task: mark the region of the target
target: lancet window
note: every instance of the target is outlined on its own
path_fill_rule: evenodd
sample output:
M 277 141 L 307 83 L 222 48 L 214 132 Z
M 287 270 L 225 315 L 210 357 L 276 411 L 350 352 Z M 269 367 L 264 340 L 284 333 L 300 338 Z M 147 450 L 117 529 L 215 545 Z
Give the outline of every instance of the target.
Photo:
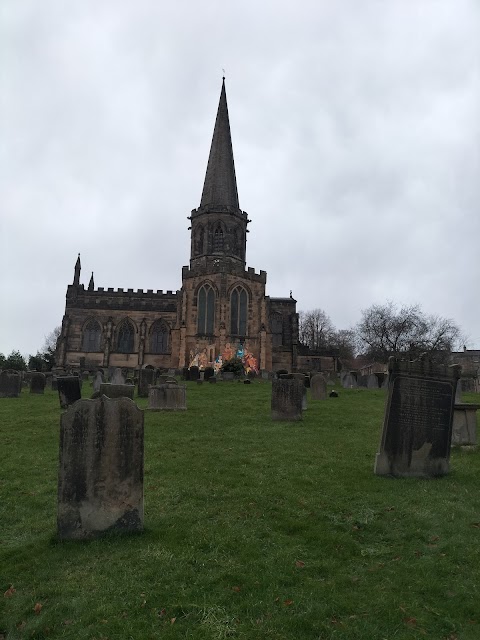
M 248 298 L 247 293 L 243 287 L 236 287 L 232 292 L 230 302 L 231 326 L 231 335 L 246 336 L 247 320 L 247 308 Z
M 90 320 L 84 328 L 82 345 L 83 351 L 88 352 L 96 352 L 100 351 L 101 337 L 102 330 L 100 324 L 95 320 Z
M 163 354 L 168 352 L 169 334 L 169 329 L 164 321 L 156 321 L 153 325 L 151 330 L 150 341 L 150 352 L 157 354 Z
M 198 293 L 198 311 L 197 330 L 200 335 L 212 335 L 214 331 L 215 297 L 215 293 L 211 285 L 205 284 L 200 289 Z
M 134 328 L 131 322 L 125 319 L 121 324 L 118 329 L 117 338 L 117 351 L 121 353 L 130 353 L 134 351 Z

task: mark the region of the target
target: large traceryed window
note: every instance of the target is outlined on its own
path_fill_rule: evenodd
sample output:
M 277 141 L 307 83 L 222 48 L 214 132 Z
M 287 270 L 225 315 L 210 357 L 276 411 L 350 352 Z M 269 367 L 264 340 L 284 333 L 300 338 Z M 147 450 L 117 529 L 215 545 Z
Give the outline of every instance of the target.
M 84 329 L 82 345 L 83 351 L 88 352 L 96 352 L 100 351 L 101 337 L 101 327 L 99 323 L 95 320 L 90 320 L 87 324 Z
M 248 297 L 246 291 L 241 287 L 236 287 L 231 294 L 231 302 L 230 306 L 231 318 L 231 328 L 230 333 L 233 335 L 244 336 L 246 335 L 247 321 L 247 307 Z
M 201 287 L 198 294 L 198 310 L 197 333 L 204 335 L 212 335 L 214 331 L 215 295 L 213 288 L 207 284 Z
M 153 325 L 151 330 L 150 343 L 150 352 L 157 354 L 163 354 L 168 352 L 168 345 L 169 331 L 168 327 L 165 322 L 161 321 L 156 321 Z
M 121 353 L 130 353 L 134 351 L 134 328 L 130 321 L 124 320 L 119 327 L 117 337 L 117 351 Z

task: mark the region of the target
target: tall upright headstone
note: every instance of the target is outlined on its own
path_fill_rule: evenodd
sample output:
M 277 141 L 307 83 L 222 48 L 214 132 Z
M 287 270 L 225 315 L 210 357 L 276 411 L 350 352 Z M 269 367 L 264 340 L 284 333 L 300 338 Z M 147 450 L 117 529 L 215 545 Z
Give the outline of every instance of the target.
M 426 477 L 448 474 L 456 383 L 461 372 L 459 365 L 449 366 L 435 364 L 425 357 L 412 362 L 390 357 L 389 364 L 389 382 L 383 429 L 379 453 L 376 457 L 375 470 L 376 475 L 390 475 L 404 477 L 416 476 Z
M 22 388 L 22 375 L 20 371 L 12 370 L 5 370 L 0 372 L 0 398 L 11 397 L 17 397 L 20 395 Z
M 124 385 L 125 383 L 125 377 L 123 374 L 121 369 L 117 367 L 114 371 L 110 381 L 111 384 L 116 385 Z
M 46 378 L 44 374 L 39 372 L 35 372 L 31 374 L 30 387 L 30 393 L 37 394 L 44 394 L 46 383 Z
M 81 398 L 81 391 L 79 378 L 76 376 L 57 377 L 57 386 L 59 397 L 60 405 L 62 409 L 65 409 L 72 404 Z
M 97 371 L 93 380 L 92 387 L 93 385 L 93 390 L 95 393 L 100 391 L 100 387 L 104 382 L 104 377 L 101 371 Z
M 148 397 L 149 386 L 154 385 L 155 383 L 155 369 L 149 369 L 143 368 L 138 373 L 138 397 Z
M 62 414 L 60 430 L 60 461 L 58 487 L 57 534 L 60 539 L 83 539 L 94 538 L 108 531 L 139 531 L 143 529 L 144 515 L 143 496 L 144 444 L 144 413 L 128 398 L 112 399 L 102 397 L 95 400 L 79 400 Z
M 327 384 L 325 379 L 322 374 L 314 374 L 310 381 L 310 388 L 311 396 L 313 400 L 323 400 L 327 398 Z
M 367 382 L 367 388 L 372 389 L 378 389 L 379 387 L 379 380 L 376 374 L 375 373 L 371 373 L 368 377 Z
M 271 412 L 273 421 L 298 421 L 302 420 L 302 411 L 303 399 L 305 387 L 303 381 L 296 379 L 281 378 L 272 381 Z

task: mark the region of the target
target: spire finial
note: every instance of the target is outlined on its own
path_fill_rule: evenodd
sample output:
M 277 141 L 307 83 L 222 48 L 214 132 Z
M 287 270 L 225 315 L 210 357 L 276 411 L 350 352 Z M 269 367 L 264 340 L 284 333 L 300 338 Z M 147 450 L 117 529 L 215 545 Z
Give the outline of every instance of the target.
M 74 270 L 74 278 L 73 285 L 78 286 L 80 285 L 79 281 L 81 268 L 80 253 L 78 253 L 78 255 Z
M 94 289 L 94 274 L 92 270 L 91 277 L 89 282 L 88 289 L 89 291 L 93 291 Z

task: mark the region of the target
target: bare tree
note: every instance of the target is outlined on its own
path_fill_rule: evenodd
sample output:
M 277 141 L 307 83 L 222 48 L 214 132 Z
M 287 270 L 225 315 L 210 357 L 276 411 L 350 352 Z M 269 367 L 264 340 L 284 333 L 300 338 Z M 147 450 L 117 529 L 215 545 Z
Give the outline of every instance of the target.
M 424 313 L 419 305 L 406 305 L 399 307 L 394 303 L 390 301 L 383 305 L 373 305 L 367 309 L 362 311 L 362 319 L 357 326 L 357 338 L 359 350 L 374 360 L 386 362 L 389 356 L 402 354 L 409 358 L 417 357 L 422 353 L 427 352 L 434 355 L 436 359 L 445 360 L 452 349 L 461 336 L 460 330 L 453 320 L 436 316 L 429 316 Z
M 327 349 L 335 332 L 335 329 L 332 322 L 326 313 L 320 309 L 313 309 L 315 310 L 305 312 L 299 311 L 299 338 L 301 343 L 312 349 Z

